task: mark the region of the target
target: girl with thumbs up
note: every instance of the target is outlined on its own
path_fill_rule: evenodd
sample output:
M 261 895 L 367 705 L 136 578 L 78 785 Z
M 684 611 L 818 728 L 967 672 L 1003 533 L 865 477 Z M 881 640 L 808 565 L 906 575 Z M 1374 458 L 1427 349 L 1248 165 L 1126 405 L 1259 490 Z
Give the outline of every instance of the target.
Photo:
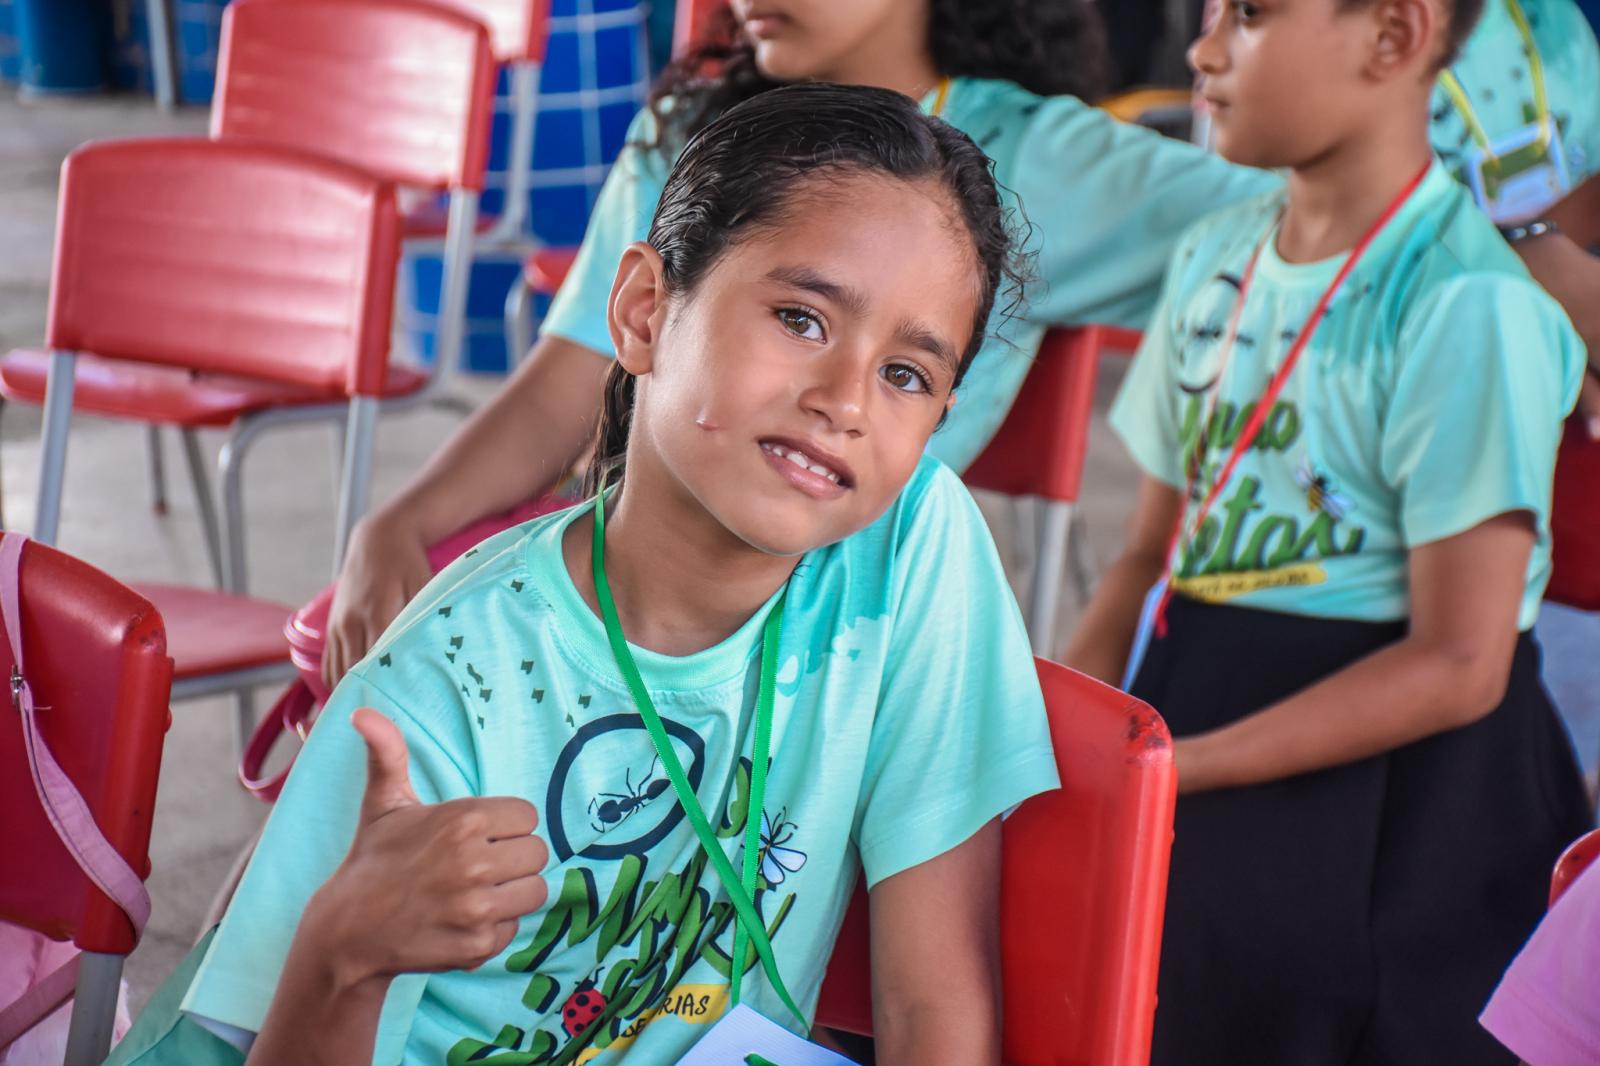
M 736 1003 L 805 1034 L 837 928 L 859 873 L 870 887 L 879 1062 L 998 1062 L 996 909 L 1000 814 L 1058 780 L 1027 638 L 983 522 L 957 477 L 923 452 L 985 337 L 998 292 L 1010 303 L 1014 243 L 986 157 L 967 137 L 889 90 L 806 84 L 776 89 L 732 108 L 688 143 L 667 181 L 647 239 L 626 248 L 607 310 L 615 349 L 589 502 L 493 536 L 438 575 L 337 689 L 298 761 L 229 911 L 184 999 L 186 1033 L 229 1043 L 253 1063 L 677 1063 Z M 183 1062 L 176 1036 L 125 1062 Z

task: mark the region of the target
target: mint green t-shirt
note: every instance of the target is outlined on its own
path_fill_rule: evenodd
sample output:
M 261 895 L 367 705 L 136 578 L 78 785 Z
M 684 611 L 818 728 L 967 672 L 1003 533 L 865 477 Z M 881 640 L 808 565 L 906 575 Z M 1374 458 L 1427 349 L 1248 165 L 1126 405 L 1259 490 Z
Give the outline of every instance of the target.
M 674 1064 L 726 1009 L 733 908 L 675 798 L 612 657 L 602 624 L 581 598 L 562 561 L 561 537 L 579 507 L 492 536 L 433 580 L 336 690 L 297 762 L 184 1008 L 193 1014 L 254 1033 L 260 1029 L 303 906 L 347 853 L 364 785 L 365 747 L 348 722 L 354 708 L 371 705 L 395 720 L 408 739 L 413 783 L 424 803 L 468 796 L 520 796 L 536 806 L 550 855 L 548 905 L 525 919 L 508 949 L 476 972 L 400 977 L 388 994 L 373 1062 L 381 1064 L 549 1063 L 597 1010 L 615 1010 L 602 1036 L 576 1062 Z M 842 913 L 862 869 L 869 886 L 948 851 L 1015 804 L 1059 782 L 1028 640 L 985 526 L 964 486 L 937 461 L 925 458 L 896 504 L 873 526 L 802 559 L 790 583 L 782 633 L 757 895 L 785 984 L 803 1010 L 812 1011 Z M 770 602 L 723 643 L 685 658 L 632 649 L 682 763 L 737 870 L 742 852 L 760 641 Z M 776 1022 L 795 1026 L 752 953 L 742 999 Z
M 958 471 L 966 468 L 996 433 L 1022 384 L 1047 325 L 1098 324 L 1142 328 L 1156 300 L 1163 270 L 1177 237 L 1203 213 L 1273 188 L 1280 180 L 1265 172 L 1236 167 L 1195 147 L 1119 121 L 1071 96 L 1041 97 L 1006 81 L 953 78 L 941 117 L 968 134 L 994 161 L 996 178 L 1009 205 L 1020 205 L 1031 228 L 1026 248 L 1038 255 L 1024 305 L 1010 321 L 998 314 L 990 321 L 992 335 L 972 364 L 948 421 L 931 439 L 927 450 Z M 607 327 L 606 305 L 623 248 L 645 238 L 671 163 L 663 152 L 640 147 L 656 140 L 653 118 L 647 110 L 639 114 L 596 204 L 579 255 L 549 310 L 542 329 L 608 355 L 614 354 Z M 935 93 L 922 102 L 931 112 Z
M 1562 310 L 1532 280 L 1463 187 L 1436 161 L 1423 183 L 1370 247 L 1330 305 L 1251 449 L 1245 453 L 1193 543 L 1179 547 L 1175 589 L 1198 599 L 1323 617 L 1383 621 L 1408 617 L 1407 551 L 1449 537 L 1503 512 L 1528 511 L 1536 518 L 1538 537 L 1528 568 L 1519 625 L 1531 626 L 1550 570 L 1548 518 L 1555 451 L 1563 419 L 1575 403 L 1585 351 Z M 1168 274 L 1163 299 L 1113 407 L 1111 422 L 1145 472 L 1181 490 L 1186 484 L 1184 460 L 1204 430 L 1211 445 L 1194 496 L 1209 489 L 1240 430 L 1344 256 L 1305 265 L 1285 263 L 1267 239 L 1243 311 L 1232 356 L 1223 368 L 1223 342 L 1250 254 L 1264 234 L 1274 234 L 1284 194 L 1277 193 L 1219 212 L 1184 236 Z M 1190 499 L 1185 528 L 1191 531 L 1198 500 Z
M 1519 0 L 1541 60 L 1550 114 L 1558 130 L 1567 180 L 1574 188 L 1600 169 L 1600 47 L 1586 18 L 1573 0 Z M 1451 68 L 1492 143 L 1533 125 L 1536 109 L 1532 68 L 1524 41 L 1505 0 L 1486 0 L 1482 17 Z M 1467 184 L 1466 156 L 1475 144 L 1464 117 L 1442 85 L 1435 88 L 1431 104 L 1431 140 L 1442 161 L 1458 179 Z

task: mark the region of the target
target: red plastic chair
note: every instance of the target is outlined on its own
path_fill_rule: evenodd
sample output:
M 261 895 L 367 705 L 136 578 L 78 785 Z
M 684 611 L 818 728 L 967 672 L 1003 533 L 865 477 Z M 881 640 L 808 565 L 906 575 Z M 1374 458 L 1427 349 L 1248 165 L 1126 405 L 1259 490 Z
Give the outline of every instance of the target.
M 339 515 L 340 540 L 364 507 L 377 401 L 384 390 L 400 230 L 392 184 L 351 166 L 305 152 L 252 142 L 196 139 L 151 139 L 90 144 L 75 151 L 63 165 L 47 331 L 50 352 L 35 538 L 49 544 L 57 536 L 70 416 L 74 409 L 118 414 L 129 399 L 107 389 L 125 367 L 137 372 L 130 380 L 162 383 L 154 397 L 204 413 L 225 406 L 231 397 L 278 393 L 314 396 L 321 405 L 343 404 L 349 423 Z M 173 697 L 180 699 L 288 679 L 294 675 L 282 629 L 290 607 L 215 590 L 144 585 L 167 621 L 169 646 L 176 661 Z
M 415 402 L 455 367 L 460 350 L 478 197 L 482 190 L 496 71 L 487 27 L 473 14 L 420 0 L 235 0 L 224 12 L 211 135 L 219 139 L 250 139 L 305 149 L 351 164 L 397 184 L 450 195 L 437 357 L 431 373 L 399 367 L 389 369 L 377 393 L 387 402 Z M 241 473 L 244 457 L 261 432 L 283 423 L 338 419 L 344 414 L 343 395 L 330 396 L 322 383 L 208 379 L 200 390 L 185 375 L 122 364 L 84 364 L 78 402 L 81 409 L 147 423 L 180 427 L 219 587 L 242 594 L 247 588 Z M 14 352 L 0 363 L 0 390 L 7 398 L 42 404 L 48 363 L 45 352 Z M 195 430 L 206 426 L 233 428 L 219 458 L 222 504 L 220 528 Z M 545 21 L 531 18 L 538 0 L 521 0 L 530 18 L 521 28 L 520 48 L 542 52 Z M 164 495 L 157 442 L 152 428 L 152 469 L 159 509 Z M 433 233 L 432 218 L 408 220 L 408 233 Z M 506 41 L 517 32 L 499 12 L 494 21 Z M 494 0 L 479 0 L 484 13 L 511 6 Z
M 65 773 L 82 794 L 106 839 L 137 873 L 148 877 L 151 822 L 164 736 L 170 720 L 168 697 L 172 674 L 161 617 L 149 601 L 78 560 L 36 543 L 24 547 L 20 570 L 22 635 L 28 678 L 37 702 L 40 734 Z M 0 920 L 76 944 L 82 954 L 66 1060 L 69 1064 L 102 1062 L 110 1042 L 124 957 L 136 947 L 133 929 L 122 910 L 89 881 L 50 825 L 33 789 L 19 714 L 0 714 L 0 907 Z M 0 639 L 0 659 L 10 662 L 10 649 Z
M 1037 660 L 1063 788 L 1027 800 L 1004 824 L 1000 913 L 1004 1018 L 1004 1062 L 1017 1066 L 1142 1066 L 1149 1058 L 1176 788 L 1169 734 L 1157 712 L 1129 695 L 1054 663 Z M 838 936 L 816 1010 L 817 1024 L 863 1034 L 871 1034 L 870 959 L 866 897 L 859 890 Z
M 1595 829 L 1573 842 L 1559 858 L 1553 870 L 1549 903 L 1552 907 L 1579 876 L 1600 858 L 1600 829 Z
M 996 436 L 967 470 L 964 481 L 971 487 L 1038 499 L 1035 565 L 1028 606 L 1028 627 L 1035 655 L 1051 656 L 1064 565 L 1069 551 L 1080 547 L 1082 538 L 1070 539 L 1087 454 L 1088 440 L 1100 356 L 1108 351 L 1135 351 L 1141 338 L 1137 332 L 1101 326 L 1051 328 L 1042 339 L 1033 367 Z M 1080 553 L 1073 555 L 1080 594 L 1088 593 L 1089 570 Z

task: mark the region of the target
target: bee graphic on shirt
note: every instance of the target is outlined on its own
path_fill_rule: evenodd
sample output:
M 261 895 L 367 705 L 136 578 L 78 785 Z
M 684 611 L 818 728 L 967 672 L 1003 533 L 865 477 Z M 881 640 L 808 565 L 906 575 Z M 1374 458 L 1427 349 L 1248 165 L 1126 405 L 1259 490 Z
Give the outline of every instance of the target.
M 763 810 L 758 863 L 761 875 L 773 887 L 783 883 L 789 873 L 798 872 L 807 862 L 808 857 L 804 852 L 784 846 L 795 837 L 797 830 L 796 823 L 786 820 L 786 810 L 779 811 L 776 828 L 770 815 Z
M 1318 471 L 1309 456 L 1304 456 L 1297 470 L 1295 477 L 1297 484 L 1305 491 L 1307 508 L 1314 513 L 1325 513 L 1336 522 L 1346 516 L 1353 506 L 1347 497 L 1340 493 L 1330 477 L 1325 473 Z
M 597 832 L 604 833 L 616 827 L 647 804 L 662 795 L 670 785 L 667 779 L 653 777 L 659 765 L 659 757 L 655 757 L 637 785 L 633 783 L 630 770 L 625 770 L 625 792 L 603 792 L 591 800 L 587 810 L 591 817 L 591 827 Z

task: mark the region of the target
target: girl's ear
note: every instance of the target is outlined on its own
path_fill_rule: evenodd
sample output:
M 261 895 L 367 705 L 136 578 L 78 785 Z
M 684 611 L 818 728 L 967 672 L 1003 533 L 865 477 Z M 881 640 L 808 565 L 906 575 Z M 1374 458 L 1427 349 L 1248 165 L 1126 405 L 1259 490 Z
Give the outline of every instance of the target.
M 664 264 L 658 252 L 646 242 L 634 242 L 624 250 L 612 288 L 608 305 L 608 325 L 618 361 L 629 373 L 637 376 L 651 371 L 655 349 L 668 309 L 667 291 L 664 282 Z

